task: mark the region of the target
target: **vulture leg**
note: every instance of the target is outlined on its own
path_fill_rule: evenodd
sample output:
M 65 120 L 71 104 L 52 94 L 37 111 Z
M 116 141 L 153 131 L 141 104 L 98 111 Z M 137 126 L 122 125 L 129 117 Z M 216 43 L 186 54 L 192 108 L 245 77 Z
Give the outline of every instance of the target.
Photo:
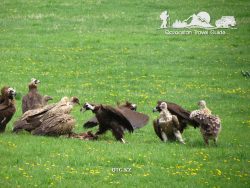
M 0 133 L 1 133 L 5 132 L 6 124 L 7 123 L 1 123 L 0 126 Z
M 118 123 L 111 122 L 110 124 L 112 131 L 113 134 L 116 139 L 117 140 L 122 142 L 125 143 L 125 142 L 124 138 L 123 140 L 124 132 L 121 125 L 117 124 Z
M 214 140 L 214 142 L 215 146 L 219 146 L 217 144 L 217 138 L 212 139 Z
M 168 140 L 167 136 L 165 132 L 161 131 L 161 135 L 164 142 L 166 143 Z
M 205 138 L 204 136 L 204 141 L 207 147 L 208 145 L 209 147 L 209 143 L 208 138 Z
M 108 130 L 105 126 L 99 125 L 99 130 L 94 134 L 97 136 L 103 134 Z
M 180 143 L 185 144 L 185 143 L 179 130 L 174 130 L 174 134 L 177 139 Z

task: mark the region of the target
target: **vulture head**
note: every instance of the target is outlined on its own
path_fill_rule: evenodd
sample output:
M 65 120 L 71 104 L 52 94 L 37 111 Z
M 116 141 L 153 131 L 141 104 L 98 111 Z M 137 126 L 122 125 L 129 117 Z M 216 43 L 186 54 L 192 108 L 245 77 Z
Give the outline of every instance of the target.
M 153 110 L 153 112 L 160 112 L 164 109 L 167 109 L 167 103 L 162 101 L 158 101 L 157 104 L 157 105 Z
M 40 82 L 41 81 L 34 78 L 32 78 L 30 84 L 29 82 L 29 87 L 30 89 L 34 88 L 38 88 L 37 87 Z
M 70 104 L 74 106 L 78 104 L 79 106 L 80 104 L 80 102 L 78 98 L 76 97 L 71 97 L 71 98 L 69 102 Z
M 87 102 L 82 106 L 83 107 L 79 110 L 82 112 L 86 112 L 84 111 L 91 110 L 93 112 L 95 109 L 96 111 L 97 106 L 94 105 Z
M 206 108 L 206 102 L 203 100 L 202 100 L 198 102 L 198 105 L 200 109 L 202 109 Z
M 137 105 L 133 103 L 126 101 L 126 103 L 121 105 L 118 103 L 117 102 L 117 106 L 120 108 L 123 108 L 124 107 L 129 109 L 133 111 L 136 111 L 137 109 Z
M 16 91 L 12 88 L 9 87 L 7 90 L 7 95 L 9 99 L 13 100 L 16 95 Z

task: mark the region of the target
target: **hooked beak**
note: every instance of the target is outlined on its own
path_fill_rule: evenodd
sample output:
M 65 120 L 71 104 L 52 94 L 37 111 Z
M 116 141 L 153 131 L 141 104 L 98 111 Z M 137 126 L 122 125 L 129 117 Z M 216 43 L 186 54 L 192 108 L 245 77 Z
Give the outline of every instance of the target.
M 86 108 L 82 107 L 81 106 L 80 112 L 82 113 L 86 112 Z
M 156 107 L 155 108 L 154 107 L 152 111 L 153 113 L 158 111 Z

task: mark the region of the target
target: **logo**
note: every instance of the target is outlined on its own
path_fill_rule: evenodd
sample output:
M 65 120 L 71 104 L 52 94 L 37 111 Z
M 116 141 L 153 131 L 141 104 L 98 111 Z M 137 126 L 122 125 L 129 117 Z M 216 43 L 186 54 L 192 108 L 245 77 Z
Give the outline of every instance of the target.
M 236 23 L 234 16 L 223 16 L 219 19 L 215 21 L 215 25 L 211 24 L 211 18 L 208 12 L 202 11 L 197 14 L 194 14 L 190 16 L 186 19 L 182 21 L 177 19 L 173 23 L 171 27 L 170 16 L 167 10 L 161 13 L 160 16 L 162 23 L 160 27 L 162 29 L 166 29 L 171 28 L 176 29 L 204 29 L 208 30 L 223 29 L 227 29 L 232 28 L 230 29 L 235 29 Z M 175 32 L 171 32 L 167 29 L 166 34 L 192 34 L 193 32 L 191 30 Z M 197 30 L 194 31 L 195 34 L 225 34 L 225 31 L 215 32 L 201 32 Z

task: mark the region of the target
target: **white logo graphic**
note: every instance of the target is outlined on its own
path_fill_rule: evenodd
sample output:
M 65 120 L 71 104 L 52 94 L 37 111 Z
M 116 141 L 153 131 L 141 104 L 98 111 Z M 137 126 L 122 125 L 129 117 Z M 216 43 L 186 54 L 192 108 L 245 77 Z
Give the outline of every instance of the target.
M 177 20 L 172 24 L 172 28 L 199 28 L 208 29 L 227 28 L 231 28 L 235 26 L 236 26 L 236 21 L 234 17 L 235 16 L 222 16 L 221 19 L 217 20 L 216 19 L 215 26 L 214 26 L 210 24 L 211 19 L 209 14 L 206 12 L 202 11 L 197 14 L 194 14 L 190 16 L 186 19 L 182 21 L 181 20 Z M 169 26 L 170 24 L 170 17 L 167 11 L 163 11 L 160 16 L 160 18 L 162 21 L 161 28 L 165 29 L 169 20 Z

